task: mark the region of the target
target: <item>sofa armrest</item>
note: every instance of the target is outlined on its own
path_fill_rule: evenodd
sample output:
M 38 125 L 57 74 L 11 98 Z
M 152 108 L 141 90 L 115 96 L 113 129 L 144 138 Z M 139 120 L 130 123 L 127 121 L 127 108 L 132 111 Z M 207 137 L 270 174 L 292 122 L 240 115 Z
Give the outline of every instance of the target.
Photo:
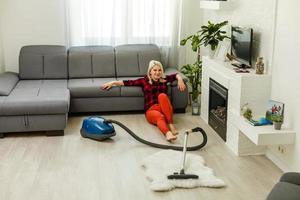
M 298 185 L 300 185 L 300 173 L 294 172 L 289 172 L 285 173 L 281 176 L 280 181 L 282 182 L 286 182 Z
M 180 74 L 180 75 L 185 83 L 189 82 L 188 81 L 188 78 L 183 74 L 176 68 L 171 67 L 167 67 L 169 68 L 166 68 L 165 73 L 167 75 L 176 73 Z M 171 85 L 177 85 L 177 80 L 173 82 L 175 82 L 175 83 Z
M 15 86 L 19 80 L 18 74 L 13 72 L 5 72 L 1 74 L 0 75 L 0 96 L 8 96 Z

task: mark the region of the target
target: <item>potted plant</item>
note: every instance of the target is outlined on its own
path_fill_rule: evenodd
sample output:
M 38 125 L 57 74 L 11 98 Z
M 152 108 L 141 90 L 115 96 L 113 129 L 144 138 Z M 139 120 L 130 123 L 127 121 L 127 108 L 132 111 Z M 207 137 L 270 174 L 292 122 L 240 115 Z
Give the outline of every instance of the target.
M 184 65 L 181 69 L 181 71 L 188 79 L 192 89 L 191 95 L 192 99 L 192 101 L 196 102 L 198 101 L 198 97 L 201 92 L 200 90 L 201 84 L 202 65 L 202 61 L 198 61 L 200 62 L 195 62 L 194 64 L 190 64 Z
M 202 65 L 202 61 L 198 61 L 193 64 L 189 64 L 185 65 L 181 68 L 181 71 L 188 79 L 192 89 L 192 91 L 190 92 L 192 100 L 192 114 L 195 115 L 199 115 L 200 113 L 200 105 L 198 101 L 199 95 L 201 92 L 200 87 L 201 89 L 201 83 Z
M 197 52 L 197 61 L 193 64 L 189 64 L 185 65 L 181 68 L 181 72 L 188 78 L 190 85 L 192 89 L 191 93 L 192 99 L 192 114 L 200 115 L 200 105 L 198 102 L 199 95 L 201 92 L 202 67 L 202 63 L 200 53 L 200 49 L 201 45 L 208 46 L 209 44 L 212 51 L 216 49 L 220 41 L 223 41 L 224 38 L 230 38 L 225 35 L 227 31 L 221 31 L 222 27 L 228 24 L 228 21 L 224 21 L 220 23 L 214 24 L 209 21 L 207 26 L 201 26 L 201 29 L 194 34 L 189 36 L 185 39 L 181 40 L 180 45 L 184 46 L 189 40 L 191 44 L 191 49 L 195 52 Z
M 274 115 L 273 114 L 272 119 L 274 125 L 274 129 L 276 130 L 280 130 L 283 122 L 283 115 Z
M 226 35 L 226 31 L 221 30 L 221 28 L 222 28 L 228 24 L 228 21 L 225 21 L 218 23 L 215 24 L 209 21 L 208 20 L 208 24 L 206 25 L 201 26 L 201 29 L 194 34 L 189 36 L 185 39 L 181 40 L 180 44 L 184 46 L 189 39 L 191 42 L 192 50 L 196 52 L 198 52 L 198 60 L 200 60 L 200 46 L 203 45 L 206 47 L 209 46 L 211 51 L 214 52 L 219 44 L 219 42 L 224 40 L 226 38 L 230 39 L 231 38 Z

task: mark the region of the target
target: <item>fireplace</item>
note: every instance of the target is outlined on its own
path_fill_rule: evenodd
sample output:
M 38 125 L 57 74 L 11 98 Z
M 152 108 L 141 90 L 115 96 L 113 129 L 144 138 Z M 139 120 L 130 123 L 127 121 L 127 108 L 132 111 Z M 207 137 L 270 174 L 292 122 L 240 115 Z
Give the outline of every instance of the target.
M 224 141 L 226 141 L 227 118 L 227 108 L 228 90 L 220 84 L 214 80 L 210 78 L 209 81 L 209 100 L 208 121 L 209 125 L 213 128 Z

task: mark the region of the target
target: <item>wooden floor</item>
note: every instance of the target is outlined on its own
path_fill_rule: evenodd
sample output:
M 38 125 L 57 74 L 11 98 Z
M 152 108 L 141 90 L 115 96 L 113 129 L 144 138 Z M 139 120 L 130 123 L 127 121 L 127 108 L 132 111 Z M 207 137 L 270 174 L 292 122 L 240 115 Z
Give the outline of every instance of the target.
M 193 116 L 189 113 L 175 115 L 175 122 L 179 131 L 198 126 L 203 127 L 208 133 L 208 144 L 201 150 L 192 153 L 203 156 L 208 166 L 214 169 L 216 176 L 221 178 L 227 183 L 227 187 L 219 189 L 208 188 L 178 189 L 168 192 L 152 192 L 149 188 L 149 182 L 145 177 L 144 171 L 140 165 L 143 158 L 161 150 L 146 146 L 137 142 L 116 125 L 117 136 L 107 142 L 99 142 L 82 138 L 79 133 L 84 116 L 70 116 L 64 137 L 46 137 L 41 133 L 33 134 L 11 134 L 0 140 L 0 200 L 7 200 L 57 200 L 130 200 L 134 199 L 153 200 L 180 200 L 185 199 L 194 200 L 198 199 L 211 200 L 219 199 L 238 200 L 248 199 L 253 200 L 264 199 L 282 173 L 270 160 L 263 156 L 255 156 L 239 157 L 235 156 L 216 133 L 201 120 L 199 116 Z M 121 121 L 142 137 L 155 142 L 166 143 L 156 127 L 147 123 L 143 114 L 120 114 L 116 115 L 105 115 L 104 117 Z M 194 134 L 190 138 L 190 144 L 200 142 L 202 137 Z M 176 143 L 183 142 L 182 133 Z

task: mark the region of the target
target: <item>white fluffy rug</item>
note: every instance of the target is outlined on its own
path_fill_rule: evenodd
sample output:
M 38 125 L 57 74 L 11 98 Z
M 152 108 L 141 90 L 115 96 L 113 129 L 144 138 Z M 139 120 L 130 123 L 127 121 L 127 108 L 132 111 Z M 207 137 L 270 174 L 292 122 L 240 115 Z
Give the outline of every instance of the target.
M 201 156 L 190 154 L 188 151 L 186 156 L 185 171 L 186 174 L 194 174 L 199 176 L 199 179 L 171 180 L 167 179 L 167 176 L 175 172 L 179 172 L 182 166 L 182 152 L 178 151 L 168 150 L 163 150 L 147 157 L 143 161 L 142 166 L 145 170 L 147 178 L 151 181 L 151 189 L 155 191 L 166 191 L 171 190 L 177 187 L 183 188 L 206 187 L 222 187 L 226 185 L 223 180 L 219 179 L 214 176 L 212 169 L 206 166 L 204 160 Z

